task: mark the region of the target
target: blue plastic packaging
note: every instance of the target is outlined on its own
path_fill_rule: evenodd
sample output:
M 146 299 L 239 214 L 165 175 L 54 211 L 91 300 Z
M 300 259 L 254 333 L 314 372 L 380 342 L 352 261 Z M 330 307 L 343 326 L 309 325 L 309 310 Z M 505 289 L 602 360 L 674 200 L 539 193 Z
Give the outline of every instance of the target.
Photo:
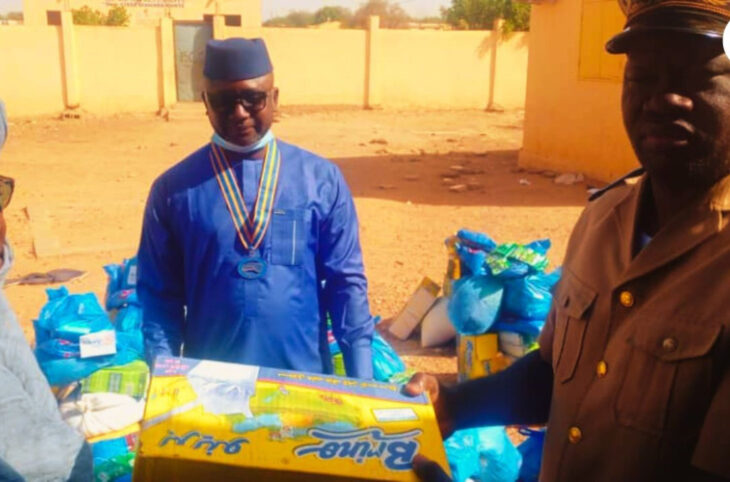
M 373 365 L 373 371 L 374 377 L 377 381 L 386 382 L 390 380 L 393 376 L 405 371 L 405 365 L 399 356 L 386 340 L 376 331 L 374 334 L 372 343 Z
M 560 278 L 562 271 L 559 267 L 550 274 L 539 273 L 516 279 L 505 281 L 504 286 L 503 312 L 505 316 L 519 319 L 532 320 L 543 320 L 548 316 L 552 301 L 552 289 Z
M 107 310 L 119 309 L 129 304 L 139 304 L 136 293 L 137 275 L 137 257 L 128 259 L 124 259 L 121 264 L 110 264 L 103 267 L 108 276 L 108 281 L 105 300 Z
M 113 365 L 124 365 L 142 357 L 143 349 L 141 330 L 116 331 L 116 354 L 84 358 L 80 358 L 79 340 L 82 335 L 115 329 L 93 293 L 71 295 L 65 287 L 47 290 L 48 300 L 34 324 L 36 336 L 36 348 L 35 353 L 41 369 L 51 385 L 65 385 L 88 376 L 102 368 Z
M 53 338 L 59 338 L 77 343 L 80 337 L 87 334 L 113 328 L 108 316 L 93 293 L 70 295 L 66 286 L 55 289 L 46 289 L 48 301 L 42 308 L 38 318 L 33 322 L 36 336 L 36 344 L 39 345 Z
M 482 482 L 515 482 L 518 478 L 523 457 L 511 442 L 502 426 L 495 426 L 457 431 L 444 443 L 454 482 L 463 482 L 470 478 L 474 478 Z
M 498 316 L 503 296 L 503 286 L 501 282 L 490 276 L 474 276 L 459 279 L 454 283 L 453 292 L 448 303 L 448 312 L 450 320 L 458 332 L 465 335 L 475 335 L 483 333 L 490 329 Z
M 526 428 L 522 428 L 519 433 L 529 437 L 517 447 L 522 456 L 523 461 L 519 477 L 521 482 L 537 482 L 539 479 L 545 435 L 545 429 L 537 430 Z

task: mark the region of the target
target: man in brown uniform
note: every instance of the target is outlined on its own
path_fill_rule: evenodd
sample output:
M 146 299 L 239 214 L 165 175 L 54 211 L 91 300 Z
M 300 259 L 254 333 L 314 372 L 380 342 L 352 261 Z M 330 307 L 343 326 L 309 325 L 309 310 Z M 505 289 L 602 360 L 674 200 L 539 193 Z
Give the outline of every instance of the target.
M 627 54 L 622 103 L 625 128 L 642 168 L 595 195 L 575 226 L 564 262 L 564 275 L 556 290 L 552 310 L 541 337 L 539 351 L 527 356 L 502 373 L 449 388 L 440 387 L 433 377 L 419 374 L 406 386 L 410 393 L 430 391 L 443 433 L 479 425 L 547 422 L 541 481 L 683 481 L 730 480 L 730 197 L 730 60 L 723 52 L 721 36 L 730 18 L 730 4 L 720 0 L 620 0 L 627 17 L 626 29 L 607 43 L 608 52 Z M 442 480 L 434 464 L 418 460 L 414 467 L 424 480 Z

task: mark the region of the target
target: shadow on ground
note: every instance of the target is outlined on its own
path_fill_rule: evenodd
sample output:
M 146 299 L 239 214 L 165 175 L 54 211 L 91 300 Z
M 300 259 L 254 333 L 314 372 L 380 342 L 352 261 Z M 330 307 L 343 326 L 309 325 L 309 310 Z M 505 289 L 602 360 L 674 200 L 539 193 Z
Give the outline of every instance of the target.
M 332 160 L 342 169 L 354 197 L 382 199 L 418 204 L 474 206 L 583 206 L 587 201 L 586 184 L 582 183 L 569 186 L 554 184 L 555 173 L 548 171 L 527 171 L 518 167 L 517 162 L 518 150 L 493 150 L 480 153 L 470 152 L 455 152 L 447 154 L 383 154 L 371 156 L 336 158 Z

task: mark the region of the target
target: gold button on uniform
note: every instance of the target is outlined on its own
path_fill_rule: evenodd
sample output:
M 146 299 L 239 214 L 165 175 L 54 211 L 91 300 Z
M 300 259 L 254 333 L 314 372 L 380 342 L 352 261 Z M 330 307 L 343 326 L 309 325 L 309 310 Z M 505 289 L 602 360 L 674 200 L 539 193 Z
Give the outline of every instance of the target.
M 575 426 L 574 426 L 569 429 L 568 436 L 570 443 L 575 444 L 579 443 L 582 439 L 582 432 L 579 427 Z
M 632 293 L 628 291 L 622 291 L 620 294 L 619 298 L 620 302 L 623 306 L 628 308 L 633 306 L 635 301 Z
M 662 348 L 667 352 L 671 352 L 675 351 L 678 345 L 678 343 L 676 339 L 671 337 L 666 337 L 662 342 Z
M 596 371 L 598 378 L 602 378 L 606 376 L 607 372 L 607 364 L 606 362 L 602 360 L 597 364 Z

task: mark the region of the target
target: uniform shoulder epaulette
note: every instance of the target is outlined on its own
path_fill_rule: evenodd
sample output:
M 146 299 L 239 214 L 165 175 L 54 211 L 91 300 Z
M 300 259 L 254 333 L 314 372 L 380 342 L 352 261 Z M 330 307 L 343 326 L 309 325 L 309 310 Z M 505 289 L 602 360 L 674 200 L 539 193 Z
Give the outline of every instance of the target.
M 610 190 L 616 187 L 623 185 L 627 179 L 638 177 L 644 174 L 645 172 L 644 168 L 639 168 L 632 171 L 618 179 L 612 182 L 606 186 L 593 192 L 589 197 L 589 202 L 597 199 Z

